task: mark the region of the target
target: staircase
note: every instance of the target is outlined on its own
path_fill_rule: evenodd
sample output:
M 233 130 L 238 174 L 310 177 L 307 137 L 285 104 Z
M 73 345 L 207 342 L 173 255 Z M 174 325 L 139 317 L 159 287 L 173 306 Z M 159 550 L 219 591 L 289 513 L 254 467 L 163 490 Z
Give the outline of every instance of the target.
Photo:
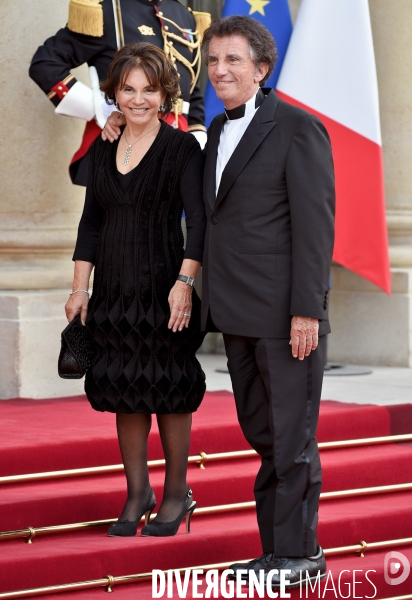
M 190 454 L 206 467 L 189 464 L 188 479 L 199 508 L 193 515 L 191 535 L 185 535 L 184 524 L 173 538 L 111 538 L 106 535 L 107 525 L 37 533 L 29 545 L 24 538 L 10 539 L 0 537 L 0 598 L 12 597 L 8 592 L 102 579 L 101 587 L 48 595 L 49 598 L 88 600 L 102 598 L 109 574 L 115 578 L 128 575 L 148 573 L 155 569 L 166 570 L 228 563 L 258 556 L 261 552 L 253 502 L 253 483 L 259 464 L 256 454 L 240 452 L 249 450 L 237 423 L 232 394 L 228 392 L 213 392 L 207 394 L 199 410 L 194 416 Z M 412 564 L 412 542 L 376 548 L 372 544 L 412 537 L 412 486 L 401 486 L 412 482 L 412 435 L 408 441 L 332 447 L 330 442 L 402 435 L 412 433 L 412 404 L 387 407 L 322 401 L 317 440 L 328 447 L 321 450 L 324 480 L 320 509 L 319 540 L 324 549 L 356 546 L 348 553 L 328 554 L 329 579 L 321 585 L 323 598 L 360 597 L 389 598 L 412 595 L 412 574 L 397 586 L 384 582 L 384 557 L 391 550 L 402 552 Z M 119 515 L 125 499 L 125 478 L 121 471 L 26 481 L 10 481 L 10 476 L 113 465 L 121 462 L 116 435 L 114 415 L 93 412 L 84 396 L 66 399 L 38 401 L 14 400 L 1 402 L 0 493 L 0 532 L 113 519 Z M 152 581 L 140 581 L 114 586 L 117 598 L 152 598 Z M 149 461 L 158 461 L 163 455 L 155 422 L 149 440 Z M 162 465 L 150 468 L 151 483 L 160 505 L 164 473 Z M 372 545 L 362 559 L 356 551 L 361 539 Z M 291 598 L 318 597 L 317 590 L 314 594 L 291 590 Z M 363 489 L 398 485 L 397 491 L 377 490 L 373 494 Z M 239 455 L 207 460 L 210 455 L 235 452 Z M 354 495 L 330 494 L 361 489 Z M 207 586 L 204 581 L 199 590 L 203 594 Z M 192 598 L 190 584 L 187 598 Z

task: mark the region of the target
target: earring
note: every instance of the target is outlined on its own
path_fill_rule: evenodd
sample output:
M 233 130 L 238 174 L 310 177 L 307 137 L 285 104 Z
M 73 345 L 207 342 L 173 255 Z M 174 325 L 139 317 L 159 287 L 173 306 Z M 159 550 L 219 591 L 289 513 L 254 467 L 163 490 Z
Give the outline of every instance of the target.
M 114 104 L 117 111 L 122 115 L 124 114 L 122 112 L 117 101 L 115 100 Z
M 161 104 L 159 108 L 159 112 L 164 112 L 165 110 L 165 104 L 163 104 L 165 103 Z

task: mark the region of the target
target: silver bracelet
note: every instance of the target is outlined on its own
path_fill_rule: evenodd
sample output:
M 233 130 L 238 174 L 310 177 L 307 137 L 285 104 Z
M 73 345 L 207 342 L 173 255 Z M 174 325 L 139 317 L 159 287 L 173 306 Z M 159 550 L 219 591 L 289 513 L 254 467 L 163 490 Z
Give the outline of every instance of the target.
M 75 290 L 69 294 L 70 296 L 79 292 L 87 293 L 89 296 L 89 294 L 88 290 L 87 290 L 77 289 L 79 290 Z

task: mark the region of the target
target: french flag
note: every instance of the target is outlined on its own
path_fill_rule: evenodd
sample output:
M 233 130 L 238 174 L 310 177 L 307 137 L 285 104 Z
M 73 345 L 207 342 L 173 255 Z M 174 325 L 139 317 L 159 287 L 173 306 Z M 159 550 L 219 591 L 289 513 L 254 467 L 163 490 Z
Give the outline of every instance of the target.
M 303 0 L 297 18 L 277 85 L 277 93 L 286 101 L 301 107 L 320 118 L 326 127 L 331 138 L 336 176 L 336 238 L 333 258 L 338 263 L 362 276 L 390 294 L 391 283 L 385 208 L 382 152 L 377 81 L 368 0 Z

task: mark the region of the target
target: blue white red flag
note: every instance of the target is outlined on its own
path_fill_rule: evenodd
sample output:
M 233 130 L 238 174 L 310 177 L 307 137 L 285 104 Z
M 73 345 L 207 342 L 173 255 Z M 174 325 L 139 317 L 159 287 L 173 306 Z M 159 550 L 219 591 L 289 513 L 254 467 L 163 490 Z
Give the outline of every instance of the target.
M 390 293 L 391 284 L 385 207 L 382 150 L 377 79 L 368 0 L 303 0 L 294 28 L 276 90 L 284 100 L 301 107 L 318 116 L 323 122 L 331 136 L 336 178 L 336 232 L 334 260 Z
M 222 16 L 239 15 L 246 15 L 258 20 L 270 30 L 276 41 L 279 57 L 274 73 L 264 86 L 275 88 L 286 52 L 292 30 L 292 24 L 288 2 L 287 0 L 226 0 L 224 6 Z M 217 98 L 213 88 L 209 82 L 205 94 L 206 124 L 208 126 L 215 116 L 223 112 L 224 107 L 222 102 Z

